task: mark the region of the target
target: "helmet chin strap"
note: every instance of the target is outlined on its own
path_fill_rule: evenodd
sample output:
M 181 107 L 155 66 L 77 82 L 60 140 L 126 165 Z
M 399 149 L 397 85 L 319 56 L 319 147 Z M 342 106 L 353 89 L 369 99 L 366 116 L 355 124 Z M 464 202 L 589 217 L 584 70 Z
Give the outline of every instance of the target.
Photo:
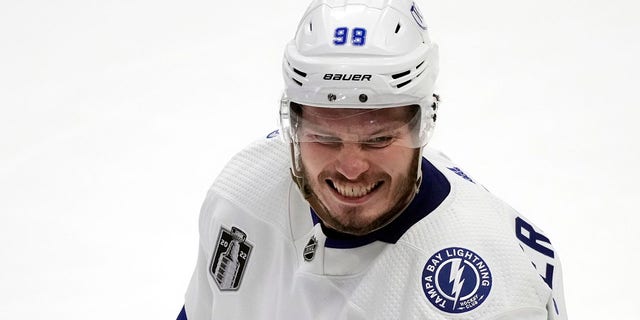
M 422 163 L 422 154 L 424 147 L 421 147 L 419 152 L 417 154 L 417 162 L 416 177 L 415 190 L 415 194 L 418 194 L 419 192 L 422 180 L 422 169 L 421 171 Z

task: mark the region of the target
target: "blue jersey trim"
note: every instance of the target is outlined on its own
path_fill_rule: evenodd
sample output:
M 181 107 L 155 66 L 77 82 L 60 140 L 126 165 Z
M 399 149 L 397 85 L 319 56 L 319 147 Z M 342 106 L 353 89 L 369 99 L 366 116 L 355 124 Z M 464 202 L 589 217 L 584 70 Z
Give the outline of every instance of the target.
M 376 241 L 381 241 L 394 244 L 401 238 L 404 233 L 416 223 L 425 217 L 439 206 L 449 194 L 451 189 L 451 185 L 445 176 L 427 160 L 423 157 L 422 162 L 422 181 L 419 192 L 402 214 L 388 225 L 367 235 L 361 236 L 357 236 L 341 233 L 328 228 L 321 224 L 323 232 L 327 237 L 324 247 L 343 249 L 354 248 L 366 245 Z M 311 214 L 314 224 L 321 223 L 319 218 L 312 208 Z
M 183 306 L 176 320 L 188 320 L 186 314 L 185 307 Z

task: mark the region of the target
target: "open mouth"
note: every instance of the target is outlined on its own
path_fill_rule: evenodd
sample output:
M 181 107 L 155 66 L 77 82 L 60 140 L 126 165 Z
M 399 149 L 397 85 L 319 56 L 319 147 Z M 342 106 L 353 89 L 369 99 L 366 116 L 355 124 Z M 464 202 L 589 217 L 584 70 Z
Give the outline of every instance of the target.
M 363 197 L 373 192 L 383 184 L 383 181 L 379 181 L 374 183 L 368 184 L 357 184 L 341 183 L 337 183 L 329 179 L 325 180 L 328 185 L 340 195 L 347 198 L 358 198 Z

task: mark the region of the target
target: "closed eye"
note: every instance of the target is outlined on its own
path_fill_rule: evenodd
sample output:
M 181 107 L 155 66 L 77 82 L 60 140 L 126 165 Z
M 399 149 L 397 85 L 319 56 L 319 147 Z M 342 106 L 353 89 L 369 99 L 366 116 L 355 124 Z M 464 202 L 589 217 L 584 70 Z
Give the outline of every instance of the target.
M 377 136 L 379 137 L 374 137 L 366 140 L 362 143 L 368 147 L 375 148 L 383 148 L 388 146 L 394 142 L 394 137 L 392 136 Z
M 324 135 L 312 134 L 313 135 L 309 135 L 310 141 L 311 142 L 316 142 L 325 145 L 336 145 L 342 143 L 341 139 L 337 137 Z

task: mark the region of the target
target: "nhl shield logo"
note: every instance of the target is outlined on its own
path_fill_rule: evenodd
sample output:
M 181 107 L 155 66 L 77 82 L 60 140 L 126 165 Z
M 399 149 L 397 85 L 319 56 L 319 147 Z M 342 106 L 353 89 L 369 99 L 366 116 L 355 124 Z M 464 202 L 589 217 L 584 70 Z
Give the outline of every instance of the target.
M 439 251 L 429 258 L 423 270 L 422 277 L 422 285 L 425 296 L 433 306 L 442 311 L 450 313 L 461 313 L 473 310 L 482 304 L 487 298 L 490 292 L 492 284 L 492 276 L 487 264 L 479 255 L 468 249 L 456 247 L 451 247 Z
M 217 247 L 213 255 L 210 266 L 210 273 L 218 287 L 222 291 L 229 291 L 238 290 L 252 249 L 253 245 L 246 241 L 247 236 L 245 232 L 236 227 L 233 227 L 229 230 L 222 226 L 218 238 Z
M 317 244 L 317 240 L 315 236 L 312 236 L 305 247 L 303 251 L 303 256 L 305 261 L 312 261 L 315 255 Z

